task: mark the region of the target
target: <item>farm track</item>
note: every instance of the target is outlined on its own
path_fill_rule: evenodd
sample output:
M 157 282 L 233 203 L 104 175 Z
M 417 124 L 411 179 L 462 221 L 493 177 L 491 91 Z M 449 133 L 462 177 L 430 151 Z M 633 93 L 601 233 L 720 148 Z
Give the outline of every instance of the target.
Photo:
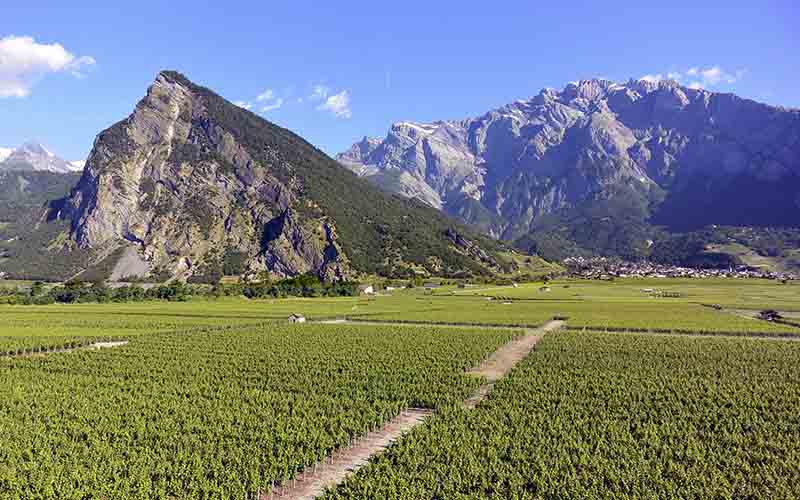
M 548 332 L 560 329 L 564 326 L 564 321 L 551 321 L 539 328 L 525 330 L 525 335 L 506 344 L 496 351 L 478 367 L 468 372 L 470 374 L 481 376 L 488 380 L 465 403 L 465 408 L 473 408 L 485 399 L 494 387 L 495 383 L 503 377 L 530 353 L 541 338 Z
M 291 500 L 313 499 L 324 493 L 326 489 L 341 483 L 349 475 L 368 463 L 370 458 L 381 453 L 404 434 L 423 423 L 434 414 L 433 410 L 412 408 L 406 410 L 376 431 L 372 432 L 349 447 L 335 451 L 327 460 L 312 467 L 310 473 L 304 473 L 296 480 L 285 486 L 277 486 L 270 492 L 260 494 L 260 500 L 270 500 L 274 498 L 283 498 Z M 477 389 L 464 403 L 465 408 L 472 409 L 488 397 L 496 383 L 531 352 L 538 341 L 548 332 L 560 329 L 565 322 L 559 321 L 551 321 L 540 328 L 526 328 L 523 336 L 514 339 L 502 346 L 478 366 L 466 373 L 486 378 L 486 382 Z M 423 326 L 432 327 L 465 327 L 455 325 L 354 321 L 340 320 L 318 321 L 323 324 L 339 324 L 356 323 L 362 325 L 397 325 L 411 328 Z M 477 325 L 466 325 L 475 328 L 487 328 Z

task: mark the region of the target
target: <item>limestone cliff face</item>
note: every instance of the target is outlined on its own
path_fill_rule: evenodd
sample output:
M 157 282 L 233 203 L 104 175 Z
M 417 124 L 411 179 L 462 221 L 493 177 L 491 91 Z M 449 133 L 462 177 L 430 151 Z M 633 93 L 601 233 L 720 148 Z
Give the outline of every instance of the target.
M 81 247 L 101 250 L 108 254 L 121 246 L 133 248 L 141 265 L 132 267 L 187 278 L 231 253 L 246 255 L 243 272 L 269 270 L 279 277 L 311 272 L 329 280 L 345 277 L 350 271 L 348 260 L 340 248 L 334 223 L 322 213 L 310 215 L 291 180 L 291 164 L 267 151 L 260 161 L 252 157 L 252 147 L 242 144 L 235 131 L 229 130 L 216 121 L 209 108 L 220 105 L 175 73 L 162 72 L 130 116 L 100 134 L 97 138 L 80 181 L 67 202 L 67 212 L 72 218 L 72 237 Z M 275 157 L 269 164 L 262 159 Z
M 385 139 L 366 139 L 338 157 L 344 165 L 387 190 L 414 197 L 481 227 L 496 237 L 512 238 L 530 230 L 541 216 L 599 198 L 609 198 L 621 192 L 647 202 L 665 200 L 657 217 L 660 223 L 678 226 L 689 217 L 707 223 L 769 225 L 797 224 L 800 207 L 800 111 L 767 106 L 731 95 L 686 88 L 674 82 L 631 81 L 621 84 L 603 80 L 588 80 L 568 85 L 562 90 L 545 89 L 533 98 L 515 102 L 473 119 L 429 123 L 400 122 L 392 125 Z

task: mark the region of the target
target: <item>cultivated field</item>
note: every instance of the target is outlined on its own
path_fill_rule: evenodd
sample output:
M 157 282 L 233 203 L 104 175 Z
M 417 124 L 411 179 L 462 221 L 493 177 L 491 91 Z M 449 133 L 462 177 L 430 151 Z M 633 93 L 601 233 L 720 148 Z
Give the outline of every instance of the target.
M 350 325 L 311 325 L 295 327 L 276 325 L 222 329 L 208 328 L 180 333 L 161 333 L 137 336 L 125 347 L 95 351 L 83 351 L 32 358 L 0 360 L 0 492 L 3 498 L 244 498 L 275 482 L 293 479 L 300 470 L 377 427 L 409 407 L 435 408 L 465 399 L 482 381 L 464 373 L 519 332 L 504 330 L 357 327 Z
M 799 496 L 800 422 L 800 328 L 751 318 L 760 309 L 777 309 L 790 319 L 800 313 L 800 286 L 763 281 L 619 280 L 612 282 L 567 281 L 509 286 L 415 288 L 372 297 L 263 300 L 195 298 L 191 301 L 0 307 L 0 498 L 254 498 L 303 491 L 320 465 L 333 458 L 336 472 L 364 464 L 363 451 L 383 449 L 403 415 L 413 415 L 415 428 L 328 494 L 330 498 L 660 498 L 710 497 L 791 498 Z M 528 357 L 536 339 L 521 340 L 523 329 L 552 323 L 553 316 L 568 317 L 562 331 L 546 333 Z M 72 349 L 100 340 L 129 341 L 99 350 Z M 290 313 L 305 314 L 310 323 L 290 327 L 285 320 Z
M 533 498 L 800 498 L 800 362 L 800 342 L 667 337 L 569 332 L 547 335 L 528 358 L 497 386 L 487 402 L 471 411 L 456 407 L 442 411 L 326 496 L 330 499 L 368 498 Z

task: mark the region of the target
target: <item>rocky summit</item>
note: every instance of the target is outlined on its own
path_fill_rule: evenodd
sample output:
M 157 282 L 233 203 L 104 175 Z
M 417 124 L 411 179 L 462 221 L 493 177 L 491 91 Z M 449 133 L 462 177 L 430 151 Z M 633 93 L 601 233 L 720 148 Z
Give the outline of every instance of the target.
M 23 171 L 36 172 L 68 173 L 82 170 L 83 166 L 83 162 L 79 161 L 74 161 L 70 162 L 62 159 L 50 151 L 44 146 L 35 142 L 28 142 L 17 148 L 0 148 L 0 171 L 15 172 Z
M 115 280 L 131 276 L 175 276 L 184 280 L 208 275 L 269 272 L 278 277 L 310 273 L 326 280 L 344 279 L 355 271 L 396 275 L 412 274 L 418 270 L 444 274 L 460 272 L 483 273 L 497 266 L 491 255 L 498 246 L 455 225 L 436 211 L 413 201 L 385 194 L 351 173 L 298 136 L 232 104 L 211 91 L 194 84 L 177 72 L 161 72 L 131 115 L 98 135 L 81 179 L 68 197 L 52 205 L 51 219 L 68 219 L 71 226 L 68 245 L 91 250 Z
M 673 81 L 632 81 L 621 83 L 595 79 L 570 84 L 560 91 L 547 88 L 531 99 L 517 101 L 472 119 L 428 123 L 399 122 L 392 125 L 385 139 L 366 138 L 336 158 L 344 165 L 384 189 L 416 198 L 479 227 L 495 237 L 513 239 L 535 230 L 543 216 L 624 198 L 626 203 L 642 206 L 647 221 L 678 230 L 690 230 L 709 224 L 769 226 L 798 225 L 800 209 L 800 111 L 769 106 L 731 95 L 684 87 Z

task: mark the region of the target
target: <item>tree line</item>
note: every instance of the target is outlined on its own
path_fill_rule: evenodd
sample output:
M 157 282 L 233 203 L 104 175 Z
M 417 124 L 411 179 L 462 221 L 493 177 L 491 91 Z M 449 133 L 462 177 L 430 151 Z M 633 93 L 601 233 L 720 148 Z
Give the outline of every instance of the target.
M 45 305 L 57 303 L 84 303 L 135 302 L 153 300 L 158 300 L 175 302 L 186 301 L 193 297 L 216 298 L 227 296 L 243 296 L 251 299 L 292 297 L 357 296 L 359 292 L 358 282 L 344 281 L 332 283 L 323 283 L 318 277 L 310 275 L 302 275 L 296 277 L 273 281 L 266 278 L 253 282 L 228 284 L 218 283 L 211 286 L 187 284 L 177 280 L 169 283 L 148 287 L 137 284 L 110 287 L 104 281 L 86 282 L 74 280 L 48 288 L 43 282 L 35 282 L 28 288 L 0 288 L 0 304 L 37 305 Z

